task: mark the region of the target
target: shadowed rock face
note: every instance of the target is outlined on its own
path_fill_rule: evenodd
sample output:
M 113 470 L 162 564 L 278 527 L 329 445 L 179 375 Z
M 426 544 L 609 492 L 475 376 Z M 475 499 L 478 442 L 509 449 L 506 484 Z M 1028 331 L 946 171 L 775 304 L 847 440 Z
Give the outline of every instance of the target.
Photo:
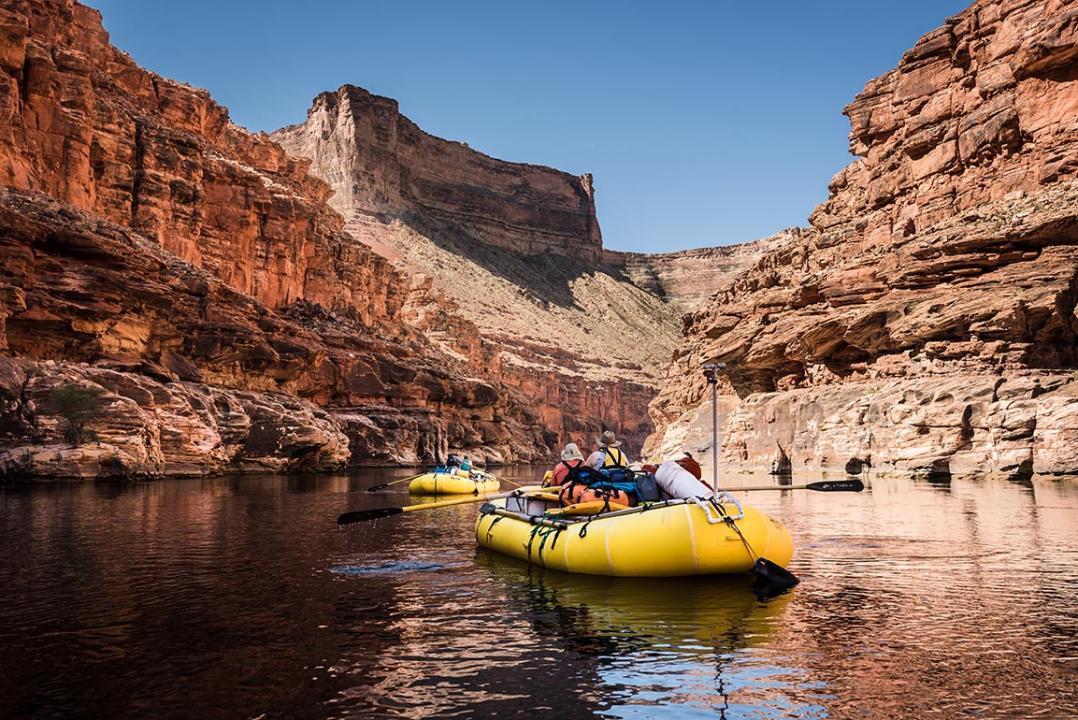
M 593 266 L 601 260 L 602 240 L 595 210 L 591 175 L 576 177 L 550 168 L 498 160 L 471 149 L 465 144 L 430 136 L 399 112 L 397 101 L 346 84 L 336 91 L 316 96 L 305 123 L 281 129 L 271 136 L 292 154 L 310 159 L 312 171 L 334 190 L 330 204 L 347 218 L 357 213 L 398 217 L 416 216 L 453 224 L 479 242 L 525 255 L 560 254 Z
M 0 350 L 4 355 L 0 472 L 27 475 L 143 475 L 196 474 L 231 469 L 325 469 L 347 463 L 431 461 L 451 444 L 498 460 L 546 457 L 552 449 L 518 390 L 478 376 L 459 359 L 446 354 L 401 320 L 409 283 L 384 260 L 343 230 L 344 220 L 324 203 L 331 190 L 274 142 L 230 124 L 226 111 L 203 92 L 144 71 L 108 43 L 98 12 L 70 1 L 0 2 L 0 174 L 0 284 Z M 45 394 L 67 382 L 100 387 L 107 407 L 91 428 L 101 442 L 74 449 L 61 448 Z
M 407 274 L 416 275 L 403 317 L 449 354 L 463 358 L 477 374 L 494 377 L 528 397 L 542 424 L 556 444 L 572 440 L 587 447 L 602 429 L 611 428 L 623 436 L 634 454 L 652 427 L 646 410 L 676 341 L 680 314 L 714 290 L 716 279 L 745 266 L 764 252 L 760 246 L 647 256 L 604 251 L 595 214 L 591 176 L 576 177 L 550 168 L 495 160 L 464 145 L 428 135 L 399 113 L 396 101 L 348 85 L 316 97 L 305 122 L 271 134 L 290 152 L 310 159 L 312 171 L 335 190 L 330 203 L 348 218 L 347 230 Z
M 1076 367 L 1078 250 L 1078 7 L 1073 1 L 1025 0 L 977 3 L 919 41 L 894 70 L 872 81 L 845 111 L 851 121 L 851 149 L 861 157 L 831 180 L 829 199 L 811 215 L 811 227 L 740 274 L 703 309 L 687 317 L 685 336 L 671 368 L 669 382 L 651 408 L 659 432 L 649 441 L 652 452 L 672 452 L 683 444 L 701 446 L 709 416 L 699 407 L 706 388 L 698 367 L 713 360 L 728 363 L 721 462 L 765 465 L 776 452 L 787 452 L 796 467 L 843 467 L 850 459 L 903 469 L 963 472 L 1078 472 L 1078 435 L 1058 419 L 1073 413 L 1069 373 Z

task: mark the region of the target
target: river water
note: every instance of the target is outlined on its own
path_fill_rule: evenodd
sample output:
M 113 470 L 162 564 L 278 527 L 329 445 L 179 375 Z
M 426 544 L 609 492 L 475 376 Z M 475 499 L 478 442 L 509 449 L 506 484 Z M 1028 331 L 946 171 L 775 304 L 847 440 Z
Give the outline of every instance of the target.
M 367 471 L 346 476 L 226 478 L 141 484 L 89 484 L 0 489 L 0 718 L 282 718 L 527 716 L 630 718 L 1074 718 L 1078 712 L 1078 480 L 957 480 L 947 483 L 875 477 L 866 493 L 755 492 L 749 500 L 787 523 L 798 547 L 791 569 L 803 580 L 794 591 L 766 602 L 756 600 L 744 578 L 649 580 L 592 578 L 545 571 L 474 548 L 474 505 L 411 513 L 339 530 L 333 520 L 343 510 L 408 503 L 407 493 L 363 490 L 403 471 Z M 505 476 L 533 480 L 539 471 L 520 467 Z M 760 482 L 746 475 L 729 484 Z

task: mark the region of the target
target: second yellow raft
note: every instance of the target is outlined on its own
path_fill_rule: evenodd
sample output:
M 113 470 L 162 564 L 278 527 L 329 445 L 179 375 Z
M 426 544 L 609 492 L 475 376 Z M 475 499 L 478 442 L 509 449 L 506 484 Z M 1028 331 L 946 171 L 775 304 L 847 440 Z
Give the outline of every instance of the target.
M 568 572 L 594 575 L 640 577 L 661 577 L 742 573 L 750 570 L 759 556 L 785 567 L 791 559 L 794 549 L 791 536 L 783 524 L 754 507 L 722 503 L 720 508 L 689 502 L 656 505 L 641 512 L 573 519 L 562 529 L 536 524 L 538 517 L 527 519 L 497 513 L 506 505 L 503 498 L 485 507 L 475 526 L 478 545 L 541 566 Z M 720 519 L 723 515 L 736 517 L 742 515 L 731 523 Z
M 427 495 L 446 494 L 478 494 L 497 491 L 500 486 L 499 481 L 485 474 L 452 474 L 433 472 L 419 476 L 409 483 L 409 492 L 413 494 Z

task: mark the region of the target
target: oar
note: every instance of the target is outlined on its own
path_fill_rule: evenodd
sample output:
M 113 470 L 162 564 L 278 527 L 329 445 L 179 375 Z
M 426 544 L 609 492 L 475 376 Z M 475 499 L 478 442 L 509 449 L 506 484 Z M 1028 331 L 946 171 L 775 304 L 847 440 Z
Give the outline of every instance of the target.
M 343 513 L 336 519 L 339 525 L 352 524 L 391 516 L 403 513 L 486 501 L 505 498 L 520 492 L 515 490 L 505 493 L 487 494 L 434 502 L 398 507 L 388 507 L 354 511 Z M 525 497 L 530 493 L 519 493 Z M 539 491 L 537 487 L 532 491 Z
M 488 471 L 484 470 L 482 472 L 500 482 L 504 482 L 509 484 L 517 488 L 526 487 L 518 483 L 509 479 L 503 478 Z
M 397 480 L 385 483 L 378 484 L 371 487 L 367 488 L 367 492 L 373 492 L 381 490 L 391 486 L 411 481 L 428 473 L 424 472 L 411 477 Z
M 854 479 L 850 480 L 820 481 L 811 483 L 795 485 L 767 485 L 740 487 L 733 487 L 721 488 L 727 492 L 765 491 L 770 490 L 808 490 L 824 492 L 861 492 L 865 488 L 861 480 Z

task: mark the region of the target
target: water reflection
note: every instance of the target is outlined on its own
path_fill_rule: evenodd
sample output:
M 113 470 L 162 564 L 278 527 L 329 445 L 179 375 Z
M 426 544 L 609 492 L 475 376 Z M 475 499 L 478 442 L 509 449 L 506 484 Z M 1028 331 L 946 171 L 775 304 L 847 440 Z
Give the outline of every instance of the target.
M 474 549 L 473 505 L 417 512 L 340 531 L 332 521 L 343 510 L 408 504 L 406 488 L 367 493 L 372 484 L 415 474 L 406 470 L 333 476 L 224 478 L 129 485 L 104 483 L 0 490 L 0 717 L 247 717 L 284 718 L 532 715 L 544 709 L 557 716 L 778 718 L 1073 717 L 1078 711 L 1078 483 L 1033 477 L 1029 482 L 952 478 L 947 484 L 876 476 L 868 493 L 759 492 L 749 500 L 787 523 L 799 548 L 792 567 L 803 583 L 788 595 L 761 604 L 748 589 L 749 579 L 626 580 L 562 575 Z M 535 481 L 542 471 L 515 468 L 503 474 L 519 482 Z M 729 484 L 757 484 L 766 479 L 745 476 Z
M 597 703 L 604 717 L 633 717 L 657 706 L 677 706 L 681 713 L 717 711 L 721 718 L 733 707 L 757 705 L 754 717 L 786 717 L 794 709 L 801 717 L 811 717 L 821 707 L 813 702 L 787 702 L 791 695 L 806 690 L 796 673 L 786 668 L 761 667 L 746 650 L 763 647 L 781 622 L 786 607 L 795 597 L 790 593 L 763 603 L 754 596 L 750 577 L 653 579 L 576 576 L 535 567 L 485 551 L 478 551 L 476 562 L 507 588 L 512 608 L 522 610 L 533 631 L 563 652 L 576 664 L 592 663 L 597 679 Z

